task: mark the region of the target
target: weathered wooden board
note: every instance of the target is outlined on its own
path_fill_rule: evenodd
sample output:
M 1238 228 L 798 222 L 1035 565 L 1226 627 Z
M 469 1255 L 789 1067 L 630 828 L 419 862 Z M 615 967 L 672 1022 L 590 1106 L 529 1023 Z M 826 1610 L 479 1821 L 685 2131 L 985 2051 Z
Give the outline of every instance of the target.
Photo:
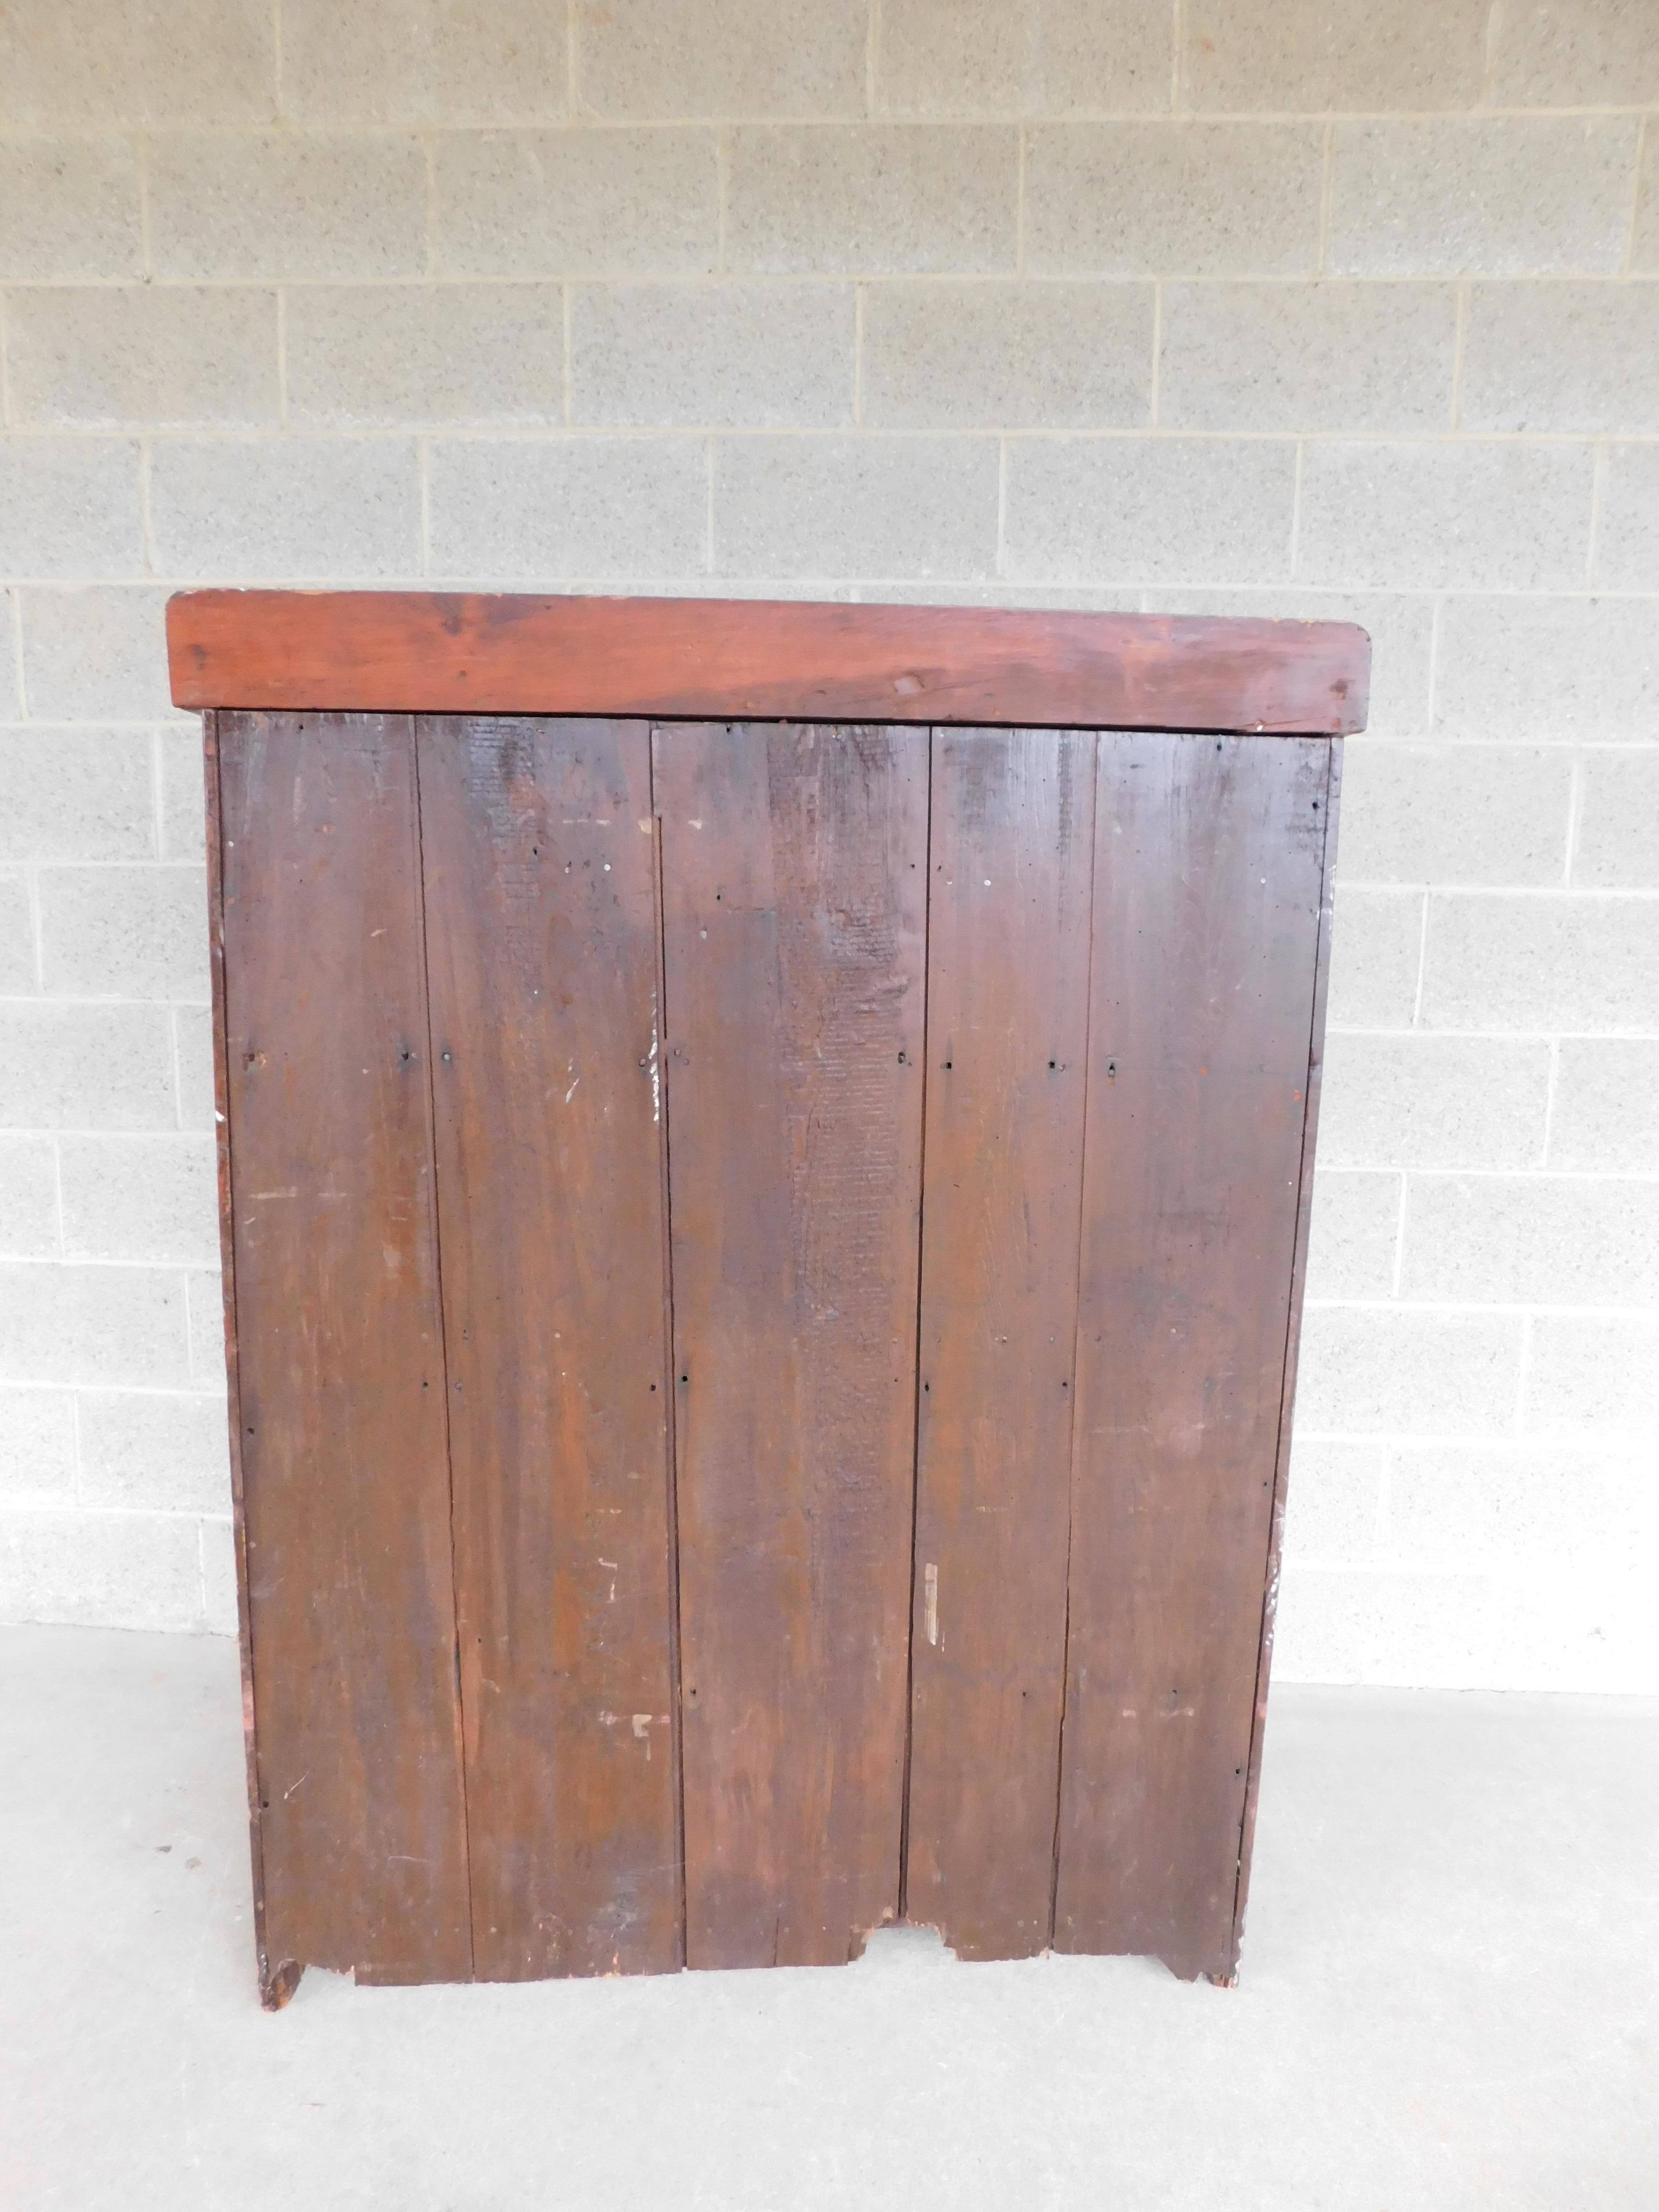
M 482 1979 L 668 1969 L 681 1963 L 680 1894 L 670 1592 L 667 1322 L 656 1035 L 659 941 L 648 726 L 642 722 L 422 718 L 418 736 L 456 1559 L 471 1856 L 475 1973 Z
M 1066 1693 L 1063 1739 L 1055 1943 L 1061 1951 L 1153 1953 L 1185 1976 L 1230 1977 L 1297 1243 L 1327 837 L 1329 746 L 1305 739 L 1270 745 L 1187 735 L 1124 736 L 1103 742 L 1099 781 Z
M 912 1504 L 927 780 L 927 733 L 896 728 L 706 726 L 664 726 L 654 733 L 656 802 L 661 817 L 682 1655 L 688 1963 L 704 1966 L 842 1961 L 898 1909 Z
M 270 1991 L 280 1995 L 296 1962 L 354 1969 L 362 1981 L 466 1979 L 471 1968 L 452 1566 L 413 734 L 408 720 L 378 715 L 223 714 L 218 718 L 226 1045 L 240 1456 Z
M 927 1051 L 912 1721 L 906 1905 L 908 1917 L 937 1925 L 963 1957 L 1030 1956 L 1049 1943 L 1064 1670 L 1073 1395 L 1083 1157 L 1096 739 L 1075 731 L 938 731 L 933 733 L 928 918 Z
M 1365 633 L 1349 623 L 1031 610 L 391 592 L 204 591 L 175 595 L 167 608 L 173 697 L 179 706 L 391 708 L 451 713 L 805 716 L 822 720 L 1343 732 L 1364 727 L 1370 653 Z

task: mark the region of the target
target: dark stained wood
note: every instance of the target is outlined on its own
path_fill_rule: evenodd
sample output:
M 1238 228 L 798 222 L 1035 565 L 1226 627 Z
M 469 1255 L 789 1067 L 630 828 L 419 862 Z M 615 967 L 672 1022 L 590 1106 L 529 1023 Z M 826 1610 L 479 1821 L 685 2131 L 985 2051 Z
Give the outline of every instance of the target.
M 360 1981 L 465 1979 L 471 1972 L 465 1826 L 456 1663 L 412 728 L 400 717 L 218 716 L 226 1055 L 246 1591 L 255 1698 L 267 1994 L 280 1996 L 300 1964 L 355 1969 Z
M 1218 1978 L 1236 1982 L 1248 1900 L 1280 1571 L 1287 1480 L 1311 1213 L 1314 1170 L 1322 1074 L 1343 748 L 1340 740 L 1330 744 L 1323 868 L 1294 1255 L 1268 1555 L 1266 1565 L 1254 1712 L 1229 1972 Z
M 267 1935 L 246 1550 L 246 1516 L 242 1462 L 229 1112 L 230 1087 L 226 1035 L 222 861 L 217 716 L 204 714 L 204 805 L 212 1010 L 216 1145 L 228 1400 L 228 1446 L 237 1577 L 239 1657 L 242 1692 L 244 1749 L 249 1819 L 256 1962 L 261 2002 L 266 2009 L 277 2010 L 290 1998 L 302 1970 L 300 1961 L 270 1959 Z
M 1366 635 L 1352 624 L 1037 611 L 477 594 L 202 591 L 173 597 L 167 613 L 173 701 L 181 707 L 316 708 L 469 713 L 736 716 L 1340 733 L 1364 727 L 1370 654 Z
M 1285 1378 L 1314 1015 L 1329 786 L 1328 744 L 1156 735 L 1121 737 L 1103 744 L 1100 769 L 1066 1709 L 1058 1850 L 1055 1947 L 1065 1951 L 1153 1953 L 1180 1974 L 1229 1978 Z
M 927 736 L 918 730 L 777 726 L 665 727 L 654 733 L 656 802 L 661 817 L 679 1534 L 688 1961 L 694 1966 L 842 1962 L 898 1907 L 911 1522 L 921 1086 Z
M 422 718 L 418 734 L 460 1647 L 465 1730 L 476 1976 L 485 1979 L 665 1970 L 681 1964 L 669 1593 L 668 1377 L 657 1038 L 658 933 L 648 726 L 642 722 Z
M 927 1051 L 912 1719 L 906 1917 L 936 1925 L 962 1957 L 1031 1956 L 1048 1945 L 1064 1674 L 1067 1534 L 1085 1099 L 1096 739 L 1077 731 L 939 731 L 933 735 L 928 930 Z

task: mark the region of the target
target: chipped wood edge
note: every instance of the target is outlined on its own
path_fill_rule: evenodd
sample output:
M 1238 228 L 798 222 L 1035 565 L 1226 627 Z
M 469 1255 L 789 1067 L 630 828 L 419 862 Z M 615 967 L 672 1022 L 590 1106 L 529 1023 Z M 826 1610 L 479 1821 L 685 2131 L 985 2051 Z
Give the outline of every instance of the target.
M 1313 1176 L 1322 1078 L 1343 747 L 1340 737 L 1328 739 L 1325 837 L 1292 1273 L 1254 1711 L 1242 1821 L 1231 1935 L 1224 1970 L 1207 1978 L 1222 1986 L 1236 1986 L 1247 1909 L 1281 1565 L 1288 1472 L 1310 1224 Z
M 252 1888 L 258 1978 L 261 2004 L 268 2010 L 280 2009 L 292 1996 L 304 1968 L 292 1959 L 270 1963 L 268 1949 L 263 1854 L 262 1803 L 257 1741 L 239 1376 L 228 1069 L 228 1026 L 224 950 L 224 906 L 218 714 L 210 709 L 202 716 L 214 1067 L 215 1122 L 228 1432 L 238 1606 L 238 1632 L 252 1870 Z

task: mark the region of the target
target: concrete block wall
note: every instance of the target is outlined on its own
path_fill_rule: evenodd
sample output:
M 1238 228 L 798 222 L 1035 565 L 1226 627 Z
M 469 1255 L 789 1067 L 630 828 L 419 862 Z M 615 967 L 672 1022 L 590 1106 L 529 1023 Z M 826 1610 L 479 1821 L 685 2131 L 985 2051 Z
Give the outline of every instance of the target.
M 223 1628 L 232 1621 L 210 1139 L 199 785 L 193 729 L 168 708 L 160 613 L 167 590 L 192 581 L 441 582 L 1351 616 L 1376 640 L 1373 731 L 1349 748 L 1328 1081 L 1279 1650 L 1280 1672 L 1319 1680 L 1659 1689 L 1652 1591 L 1659 1497 L 1659 5 L 1626 0 L 15 0 L 0 10 L 0 1599 L 5 1616 Z

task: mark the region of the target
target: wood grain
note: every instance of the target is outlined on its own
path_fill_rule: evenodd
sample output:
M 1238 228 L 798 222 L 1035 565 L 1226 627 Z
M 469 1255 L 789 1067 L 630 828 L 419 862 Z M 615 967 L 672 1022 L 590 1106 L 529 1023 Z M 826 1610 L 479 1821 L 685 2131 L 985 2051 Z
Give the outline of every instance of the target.
M 1064 1719 L 1055 1947 L 1066 1951 L 1153 1953 L 1182 1975 L 1230 1976 L 1297 1230 L 1329 791 L 1328 745 L 1147 734 L 1115 738 L 1101 751 L 1066 1711 Z
M 1225 1980 L 1236 1980 L 1248 1901 L 1275 1626 L 1313 1194 L 1314 1170 L 1322 1078 L 1343 750 L 1339 740 L 1331 742 L 1317 950 L 1289 1316 L 1267 1560 L 1265 1567 L 1254 1711 L 1231 1947 Z
M 487 594 L 204 591 L 173 596 L 167 615 L 173 701 L 181 707 L 314 708 L 501 714 L 644 714 L 1340 733 L 1364 727 L 1370 646 L 1362 629 L 1343 623 L 1036 611 Z
M 465 1720 L 476 1975 L 491 1980 L 671 1969 L 682 1960 L 669 1579 L 668 1365 L 656 1030 L 658 933 L 648 726 L 641 721 L 509 720 L 422 717 L 418 738 L 460 1647 Z
M 1096 739 L 1077 731 L 939 731 L 933 734 L 916 1560 L 906 1909 L 969 1959 L 1031 1956 L 1048 1944 L 1064 1673 L 1067 1536 L 1086 1055 Z
M 413 742 L 408 720 L 387 716 L 222 715 L 218 718 L 228 1122 L 246 1594 L 256 1708 L 266 1954 L 273 1974 L 290 1961 L 354 1969 L 361 1981 L 465 1979 L 471 1968 L 433 1176 Z
M 695 1966 L 843 1962 L 898 1905 L 912 1499 L 926 859 L 927 735 L 899 728 L 710 726 L 657 730 L 655 787 L 662 828 L 683 1692 L 688 1962 Z

